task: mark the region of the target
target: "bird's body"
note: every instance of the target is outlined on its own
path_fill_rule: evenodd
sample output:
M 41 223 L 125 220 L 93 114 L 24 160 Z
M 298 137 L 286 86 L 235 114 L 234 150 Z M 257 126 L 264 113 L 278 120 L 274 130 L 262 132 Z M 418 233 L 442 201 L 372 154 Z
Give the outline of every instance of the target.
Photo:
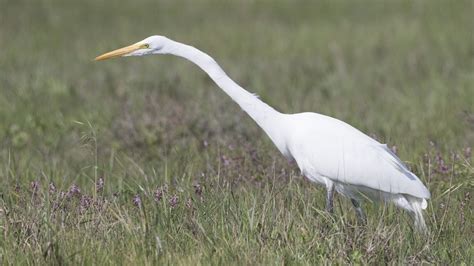
M 288 146 L 291 157 L 295 160 L 304 176 L 312 181 L 323 185 L 329 190 L 334 189 L 340 194 L 357 201 L 367 198 L 376 201 L 392 202 L 414 214 L 417 227 L 424 227 L 424 222 L 420 211 L 428 206 L 425 199 L 430 198 L 430 193 L 418 178 L 412 173 L 407 168 L 387 146 L 378 142 L 346 123 L 330 117 L 313 113 L 290 114 L 290 122 L 288 127 L 292 129 L 289 133 Z
M 423 184 L 387 146 L 376 141 L 350 125 L 340 120 L 316 113 L 283 114 L 261 101 L 258 97 L 244 89 L 232 80 L 210 56 L 195 48 L 169 39 L 161 36 L 153 36 L 133 45 L 100 56 L 95 59 L 100 60 L 118 56 L 139 56 L 149 54 L 171 54 L 182 57 L 193 62 L 208 74 L 212 80 L 242 108 L 265 132 L 284 156 L 296 162 L 303 175 L 312 181 L 324 185 L 327 190 L 327 198 L 326 209 L 331 212 L 333 208 L 333 194 L 334 190 L 343 195 L 350 198 L 356 209 L 359 218 L 363 219 L 364 215 L 359 203 L 364 197 L 377 201 L 392 202 L 396 205 L 410 212 L 415 220 L 415 226 L 422 231 L 426 228 L 421 210 L 427 207 L 426 199 L 431 198 L 428 190 Z

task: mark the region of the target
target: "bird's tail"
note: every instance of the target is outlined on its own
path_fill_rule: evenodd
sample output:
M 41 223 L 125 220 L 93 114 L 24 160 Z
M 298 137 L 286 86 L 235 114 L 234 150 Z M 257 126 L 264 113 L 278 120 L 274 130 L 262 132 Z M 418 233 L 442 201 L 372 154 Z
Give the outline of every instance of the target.
M 427 208 L 427 203 L 426 199 L 409 196 L 405 196 L 410 205 L 412 210 L 411 211 L 414 222 L 415 229 L 423 233 L 428 233 L 428 229 L 425 222 L 422 211 Z

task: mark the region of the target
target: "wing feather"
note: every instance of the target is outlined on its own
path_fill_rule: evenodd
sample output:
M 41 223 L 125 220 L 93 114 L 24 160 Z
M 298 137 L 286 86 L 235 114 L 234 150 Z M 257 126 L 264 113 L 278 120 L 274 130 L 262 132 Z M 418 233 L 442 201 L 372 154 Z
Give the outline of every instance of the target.
M 365 187 L 395 194 L 406 194 L 421 198 L 430 199 L 430 193 L 417 176 L 410 171 L 407 167 L 385 144 L 381 144 L 349 125 L 339 120 L 319 117 L 315 120 L 319 126 L 311 130 L 301 130 L 293 139 L 289 147 L 293 156 L 304 174 L 316 176 L 323 176 L 337 182 Z

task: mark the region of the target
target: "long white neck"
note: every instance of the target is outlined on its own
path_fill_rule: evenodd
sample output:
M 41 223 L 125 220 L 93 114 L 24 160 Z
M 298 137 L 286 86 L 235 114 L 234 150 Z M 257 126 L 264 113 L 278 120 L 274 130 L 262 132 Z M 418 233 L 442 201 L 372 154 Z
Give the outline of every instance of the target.
M 194 63 L 207 73 L 213 81 L 243 109 L 266 133 L 272 140 L 281 152 L 286 153 L 286 147 L 282 134 L 284 131 L 284 124 L 283 119 L 284 115 L 262 101 L 255 95 L 247 91 L 240 86 L 227 76 L 227 75 L 211 56 L 191 46 L 183 44 L 178 42 L 172 41 L 174 43 L 167 53 L 182 57 Z

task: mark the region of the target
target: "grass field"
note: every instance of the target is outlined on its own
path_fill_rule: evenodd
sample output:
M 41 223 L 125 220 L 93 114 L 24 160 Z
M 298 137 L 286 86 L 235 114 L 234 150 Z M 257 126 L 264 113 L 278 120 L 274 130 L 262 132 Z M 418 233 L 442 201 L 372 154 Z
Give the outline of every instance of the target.
M 176 264 L 180 265 L 275 264 L 415 264 L 422 263 L 474 265 L 474 206 L 473 202 L 474 172 L 471 150 L 474 143 L 474 71 L 473 2 L 466 1 L 343 1 L 311 3 L 307 1 L 206 1 L 0 0 L 0 264 Z M 368 226 L 359 226 L 349 200 L 336 196 L 336 215 L 330 216 L 324 210 L 325 191 L 302 177 L 295 165 L 288 164 L 261 130 L 203 73 L 189 62 L 169 56 L 120 59 L 97 63 L 91 59 L 103 52 L 135 42 L 153 34 L 160 34 L 195 46 L 211 54 L 236 81 L 282 112 L 312 111 L 339 118 L 390 145 L 430 189 L 433 197 L 425 214 L 431 233 L 425 238 L 413 232 L 410 216 L 390 205 L 366 203 Z

